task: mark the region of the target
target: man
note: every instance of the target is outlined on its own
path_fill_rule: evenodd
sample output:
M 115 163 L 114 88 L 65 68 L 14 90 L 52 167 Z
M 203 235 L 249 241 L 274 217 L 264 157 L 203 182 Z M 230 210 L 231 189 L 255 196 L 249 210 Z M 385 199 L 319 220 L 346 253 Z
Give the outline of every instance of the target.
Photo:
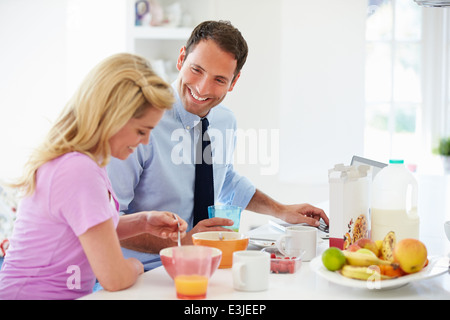
M 199 155 L 195 153 L 197 142 L 210 139 L 211 145 L 202 153 L 206 156 L 209 151 L 213 169 L 213 202 L 232 204 L 259 213 L 272 215 L 291 223 L 307 223 L 318 227 L 320 217 L 328 224 L 328 218 L 322 210 L 306 204 L 284 205 L 277 202 L 254 187 L 248 179 L 236 173 L 230 161 L 235 146 L 234 135 L 229 135 L 236 130 L 236 121 L 232 112 L 221 104 L 227 93 L 233 90 L 247 57 L 248 50 L 246 42 L 239 31 L 228 22 L 205 21 L 194 29 L 185 47 L 181 48 L 177 63 L 179 75 L 173 86 L 176 100 L 172 110 L 166 111 L 161 121 L 153 131 L 148 145 L 140 145 L 127 161 L 117 161 L 113 158 L 108 167 L 108 172 L 115 191 L 120 201 L 121 211 L 127 214 L 149 210 L 160 210 L 174 212 L 189 223 L 189 231 L 183 241 L 184 245 L 192 242 L 191 235 L 198 232 L 219 230 L 230 231 L 222 227 L 234 224 L 231 220 L 219 218 L 203 219 L 194 223 L 194 202 L 196 189 L 206 189 L 207 182 L 196 187 L 196 163 L 202 163 Z M 160 249 L 174 244 L 154 237 L 146 235 L 121 241 L 125 256 L 136 257 L 142 261 L 146 270 L 159 265 L 158 253 Z M 202 131 L 202 124 L 206 118 L 209 125 L 205 135 Z

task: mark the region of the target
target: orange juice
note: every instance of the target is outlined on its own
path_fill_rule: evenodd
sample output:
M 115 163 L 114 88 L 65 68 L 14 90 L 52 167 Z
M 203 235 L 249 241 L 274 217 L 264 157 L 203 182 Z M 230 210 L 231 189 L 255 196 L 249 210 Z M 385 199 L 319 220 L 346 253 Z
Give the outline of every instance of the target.
M 206 297 L 207 287 L 208 283 L 208 279 L 206 276 L 198 275 L 179 275 L 174 278 L 177 295 L 177 297 L 181 299 L 202 299 Z

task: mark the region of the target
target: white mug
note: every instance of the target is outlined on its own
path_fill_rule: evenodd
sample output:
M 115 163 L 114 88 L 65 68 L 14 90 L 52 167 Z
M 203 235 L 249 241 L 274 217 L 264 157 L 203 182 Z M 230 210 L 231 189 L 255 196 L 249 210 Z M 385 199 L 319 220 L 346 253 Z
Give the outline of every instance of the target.
M 303 226 L 292 226 L 286 228 L 286 234 L 282 236 L 276 241 L 276 245 L 278 249 L 283 255 L 290 256 L 298 256 L 303 254 L 302 259 L 304 261 L 309 261 L 313 259 L 316 255 L 317 239 L 317 230 L 315 227 Z
M 237 251 L 233 253 L 233 259 L 232 272 L 234 289 L 242 291 L 260 291 L 267 290 L 268 286 L 268 281 L 270 270 L 270 256 L 267 252 L 255 251 Z

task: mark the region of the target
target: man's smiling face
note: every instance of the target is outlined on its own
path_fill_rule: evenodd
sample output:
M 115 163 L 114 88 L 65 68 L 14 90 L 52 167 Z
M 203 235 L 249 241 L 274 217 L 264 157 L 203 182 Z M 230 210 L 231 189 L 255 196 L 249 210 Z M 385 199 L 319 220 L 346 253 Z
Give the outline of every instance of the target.
M 177 64 L 177 67 L 180 72 L 178 78 L 177 88 L 181 100 L 186 110 L 201 117 L 206 116 L 211 108 L 219 104 L 225 97 L 228 92 L 232 91 L 235 84 L 240 75 L 240 73 L 234 77 L 237 64 L 235 57 L 232 54 L 222 50 L 213 40 L 201 40 L 186 57 L 186 53 L 185 46 L 181 49 Z

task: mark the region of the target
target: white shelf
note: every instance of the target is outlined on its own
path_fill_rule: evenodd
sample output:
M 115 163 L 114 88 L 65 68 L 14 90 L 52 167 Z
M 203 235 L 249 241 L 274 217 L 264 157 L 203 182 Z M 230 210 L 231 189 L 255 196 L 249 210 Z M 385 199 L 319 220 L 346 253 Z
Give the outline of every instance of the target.
M 215 13 L 215 2 L 210 0 L 187 0 L 179 1 L 182 7 L 182 15 L 190 16 L 190 21 L 184 20 L 183 25 L 193 25 L 190 27 L 175 27 L 174 25 L 152 26 L 148 25 L 142 26 L 135 26 L 136 18 L 135 5 L 137 0 L 126 0 L 127 5 L 126 14 L 126 51 L 140 55 L 151 61 L 158 74 L 160 74 L 166 81 L 171 82 L 175 79 L 178 74 L 176 63 L 179 57 L 180 48 L 185 45 L 187 40 L 190 36 L 196 24 L 209 19 Z M 174 0 L 157 0 L 164 11 L 169 6 L 174 3 Z
M 132 31 L 134 39 L 143 39 L 166 40 L 184 40 L 188 39 L 192 31 L 192 28 L 186 28 L 182 27 L 178 28 L 170 27 L 153 27 L 139 26 L 135 26 Z

